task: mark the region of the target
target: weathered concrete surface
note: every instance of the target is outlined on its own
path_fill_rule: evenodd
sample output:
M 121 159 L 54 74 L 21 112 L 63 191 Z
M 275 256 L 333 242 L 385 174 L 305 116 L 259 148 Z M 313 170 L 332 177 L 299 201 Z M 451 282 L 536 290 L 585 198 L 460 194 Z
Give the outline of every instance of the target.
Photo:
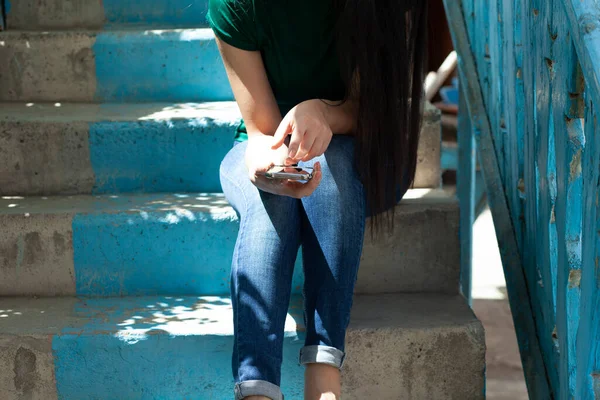
M 41 195 L 145 191 L 149 192 L 178 191 L 192 192 L 220 191 L 218 168 L 222 159 L 231 147 L 234 129 L 239 122 L 240 114 L 235 102 L 190 104 L 155 103 L 147 104 L 60 104 L 59 108 L 52 104 L 15 104 L 7 103 L 0 105 L 0 195 Z
M 41 300 L 29 298 L 0 298 L 0 366 L 0 391 L 3 400 L 52 400 L 57 399 L 54 362 L 55 358 L 52 352 L 52 337 L 65 328 L 81 325 L 82 321 L 74 316 L 72 312 L 78 301 L 75 297 L 70 297 Z
M 96 92 L 95 59 L 92 47 L 95 41 L 95 35 L 84 32 L 5 32 L 0 35 L 0 57 L 3 61 L 0 65 L 0 101 L 30 101 L 70 99 L 76 101 L 92 101 Z
M 360 296 L 355 300 L 350 327 L 347 336 L 348 355 L 343 371 L 343 388 L 345 399 L 358 400 L 371 399 L 386 400 L 408 399 L 423 400 L 460 399 L 484 399 L 485 344 L 483 327 L 466 305 L 462 297 L 420 294 L 416 295 L 394 295 Z
M 25 333 L 21 335 L 8 335 L 0 333 L 0 381 L 0 392 L 3 400 L 52 400 L 57 399 L 56 388 L 54 378 L 54 370 L 51 339 L 50 335 L 39 335 Z
M 36 214 L 15 214 L 1 216 L 0 244 L 0 296 L 37 295 L 68 295 L 75 294 L 75 281 L 73 261 L 72 226 L 72 219 L 71 215 L 57 214 L 42 215 Z M 15 200 L 7 200 L 13 205 Z
M 74 293 L 73 273 L 78 294 L 101 296 L 159 294 L 222 294 L 228 292 L 229 269 L 238 226 L 237 217 L 221 194 L 158 195 L 33 197 L 27 198 L 0 198 L 0 226 L 8 227 L 0 237 L 0 247 L 6 249 L 1 257 L 3 268 L 0 295 L 17 294 L 55 295 Z M 454 200 L 437 191 L 412 190 L 397 208 L 395 234 L 389 238 L 382 237 L 372 243 L 368 234 L 356 289 L 358 293 L 414 292 L 419 291 L 457 293 L 459 261 L 457 249 L 458 208 Z M 301 263 L 298 259 L 293 285 L 294 291 L 300 294 L 303 281 Z M 26 246 L 26 237 L 35 237 L 35 246 Z M 24 276 L 23 264 L 29 272 Z M 160 241 L 160 247 L 151 244 Z
M 0 101 L 95 102 L 105 102 L 220 101 L 234 99 L 225 72 L 211 29 L 150 29 L 141 27 L 136 29 L 93 31 L 50 31 L 46 32 L 10 31 L 0 33 L 0 59 L 5 60 L 0 66 Z
M 102 1 L 94 0 L 62 0 L 58 1 L 46 0 L 14 0 L 10 2 L 10 8 L 7 14 L 7 28 L 11 30 L 40 30 L 84 28 L 89 29 L 99 29 L 104 25 L 105 21 L 104 11 Z
M 421 190 L 413 190 L 408 193 L 408 197 L 424 195 L 415 199 L 406 199 L 396 209 L 394 235 L 381 234 L 372 239 L 369 230 L 366 234 L 357 286 L 358 293 L 432 292 L 457 293 L 459 284 L 460 252 L 458 231 L 459 221 L 459 208 L 453 197 L 449 197 L 439 191 L 428 192 Z
M 153 397 L 223 400 L 231 398 L 230 365 L 232 318 L 229 298 L 167 297 L 133 298 L 76 300 L 72 298 L 27 299 L 19 298 L 0 299 L 0 350 L 0 358 L 6 368 L 0 369 L 0 392 L 9 394 L 6 400 L 69 398 L 74 392 L 82 398 L 91 393 L 99 400 L 105 399 Z M 483 399 L 484 361 L 485 346 L 483 328 L 460 297 L 439 295 L 378 295 L 374 296 L 356 296 L 347 338 L 347 356 L 343 370 L 344 398 L 355 400 L 371 398 L 381 400 L 414 399 L 418 400 L 459 399 Z M 302 308 L 299 298 L 294 298 L 286 321 L 283 372 L 283 391 L 290 399 L 300 399 L 302 395 L 302 367 L 297 365 L 297 353 L 303 342 Z M 19 397 L 18 384 L 36 395 L 31 397 Z M 176 382 L 167 382 L 167 387 L 156 384 L 165 377 L 176 377 Z M 153 363 L 160 354 L 175 361 Z M 194 366 L 190 370 L 178 371 L 187 362 Z M 16 363 L 24 371 L 15 378 Z M 36 367 L 29 351 L 35 352 Z M 42 373 L 27 374 L 34 369 Z
M 441 158 L 441 112 L 429 103 L 426 103 L 417 156 L 417 166 L 414 184 L 414 188 L 440 188 L 442 183 Z
M 188 192 L 220 191 L 218 168 L 221 160 L 231 146 L 233 131 L 239 122 L 240 114 L 235 102 L 177 104 L 169 103 L 129 104 L 15 103 L 0 104 L 0 195 L 44 195 L 130 192 L 134 191 L 153 192 L 184 191 Z M 439 116 L 436 110 L 429 110 L 425 113 L 418 158 L 415 188 L 439 187 L 440 179 L 440 147 Z
M 88 138 L 88 124 L 84 122 L 74 122 L 67 124 L 54 122 L 50 122 L 40 125 L 23 120 L 11 123 L 0 119 L 0 195 L 39 195 L 60 192 L 67 194 L 82 192 L 91 193 L 95 181 L 94 172 L 91 167 Z
M 132 1 L 106 0 L 102 1 L 94 0 L 13 0 L 7 16 L 7 29 L 35 30 L 98 29 L 121 25 L 141 24 L 148 25 L 180 27 L 197 27 L 206 25 L 205 19 L 208 6 L 208 0 L 138 0 Z

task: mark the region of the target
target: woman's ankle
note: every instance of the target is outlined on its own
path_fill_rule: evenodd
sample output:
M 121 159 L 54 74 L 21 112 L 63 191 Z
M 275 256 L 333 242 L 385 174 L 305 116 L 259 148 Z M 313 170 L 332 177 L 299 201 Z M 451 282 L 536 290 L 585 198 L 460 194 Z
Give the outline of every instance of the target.
M 305 400 L 339 400 L 341 395 L 341 381 L 340 372 L 338 368 L 323 364 L 318 364 L 307 364 L 305 374 Z

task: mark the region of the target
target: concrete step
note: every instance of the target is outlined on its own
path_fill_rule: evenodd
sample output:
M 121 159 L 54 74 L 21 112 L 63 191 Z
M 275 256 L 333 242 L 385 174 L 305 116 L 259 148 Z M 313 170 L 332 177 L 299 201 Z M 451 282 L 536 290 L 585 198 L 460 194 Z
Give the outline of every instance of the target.
M 205 19 L 208 7 L 208 0 L 101 0 L 19 0 L 11 2 L 6 14 L 7 29 L 34 30 L 95 29 L 140 24 L 162 27 L 198 27 L 206 25 Z
M 157 29 L 138 27 L 134 29 L 95 31 L 52 31 L 46 32 L 24 31 L 7 31 L 0 34 L 0 97 L 0 101 L 50 101 L 96 102 L 159 101 L 209 101 L 232 100 L 232 95 L 212 31 L 208 28 L 194 29 Z
M 36 195 L 138 192 L 190 191 L 221 192 L 218 173 L 221 160 L 232 146 L 234 133 L 241 117 L 235 102 L 199 103 L 102 104 L 42 104 L 0 103 L 0 187 L 4 195 Z
M 221 194 L 151 194 L 147 195 L 68 196 L 58 197 L 0 197 L 0 281 L 0 296 L 41 295 L 84 295 L 88 296 L 163 295 L 207 295 L 228 293 L 231 258 L 238 229 L 237 216 Z M 459 273 L 459 241 L 458 236 L 459 210 L 455 199 L 440 191 L 412 190 L 397 208 L 395 234 L 372 241 L 368 232 L 357 287 L 357 293 L 430 292 L 457 293 Z M 298 261 L 293 286 L 295 293 L 301 293 L 302 277 Z
M 233 398 L 231 373 L 232 319 L 230 300 L 225 297 L 140 297 L 142 298 L 94 299 L 56 298 L 46 299 L 0 298 L 0 360 L 5 367 L 0 369 L 0 389 L 4 400 L 31 399 L 94 399 L 99 400 L 168 399 L 224 400 Z M 485 344 L 483 328 L 460 296 L 419 295 L 400 295 L 356 296 L 347 337 L 347 356 L 343 369 L 344 399 L 355 400 L 371 398 L 381 400 L 414 399 L 440 400 L 451 399 L 484 399 Z M 298 400 L 302 398 L 303 368 L 297 365 L 298 353 L 304 341 L 301 298 L 293 298 L 285 327 L 282 389 L 287 399 Z
M 235 102 L 201 103 L 97 104 L 0 103 L 0 195 L 39 195 L 141 192 L 221 192 L 218 169 L 221 161 L 232 145 L 234 130 L 241 118 Z M 425 114 L 419 150 L 415 188 L 440 187 L 440 119 L 438 110 L 428 108 Z

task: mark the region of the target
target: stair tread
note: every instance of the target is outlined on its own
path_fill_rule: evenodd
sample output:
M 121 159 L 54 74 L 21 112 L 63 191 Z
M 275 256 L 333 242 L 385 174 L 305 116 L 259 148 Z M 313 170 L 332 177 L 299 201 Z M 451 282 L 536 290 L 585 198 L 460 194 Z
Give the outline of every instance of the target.
M 174 212 L 184 215 L 189 212 L 210 214 L 217 216 L 228 215 L 234 212 L 222 193 L 134 193 L 130 194 L 108 195 L 77 195 L 55 196 L 0 196 L 0 215 L 81 213 L 86 214 L 121 213 L 162 212 Z M 406 194 L 399 207 L 410 206 L 448 206 L 453 207 L 457 204 L 455 197 L 442 189 L 411 189 Z
M 16 102 L 0 103 L 0 121 L 31 122 L 69 122 L 73 121 L 84 122 L 115 121 L 162 121 L 186 119 L 210 119 L 214 121 L 232 121 L 239 120 L 241 116 L 237 104 L 233 101 L 221 101 L 219 102 L 175 103 L 166 102 L 152 103 L 108 103 L 104 104 L 88 103 L 30 103 Z
M 224 400 L 230 398 L 233 385 L 231 378 L 231 354 L 233 342 L 232 312 L 229 297 L 172 297 L 155 296 L 99 299 L 55 298 L 0 298 L 0 358 L 7 361 L 7 368 L 0 369 L 1 390 L 21 394 L 14 371 L 21 371 L 25 360 L 38 360 L 36 398 L 87 398 L 110 399 L 149 398 L 184 398 Z M 484 399 L 485 348 L 483 327 L 461 296 L 421 294 L 356 295 L 346 338 L 346 353 L 342 377 L 345 396 L 350 400 L 365 399 L 369 396 L 384 400 L 403 398 L 468 399 Z M 286 398 L 299 399 L 303 396 L 303 367 L 298 364 L 298 354 L 304 344 L 301 296 L 292 297 L 286 321 L 281 364 L 282 388 Z
M 56 103 L 42 102 L 0 102 L 0 122 L 66 122 L 131 121 L 143 120 L 150 121 L 184 120 L 189 119 L 210 119 L 216 122 L 221 121 L 238 121 L 241 117 L 236 101 L 213 101 L 211 102 L 185 102 L 181 103 L 167 102 L 125 103 L 101 103 L 61 102 Z M 439 116 L 436 110 L 426 106 L 423 118 L 430 119 L 434 122 L 438 120 Z
M 86 29 L 82 28 L 72 29 L 33 30 L 25 29 L 12 29 L 0 32 L 0 38 L 23 35 L 34 35 L 45 36 L 67 34 L 71 35 L 76 34 L 94 35 L 102 33 L 103 34 L 138 33 L 142 35 L 146 35 L 150 33 L 163 34 L 197 31 L 205 34 L 207 39 L 214 38 L 212 28 L 205 26 L 179 26 L 167 25 L 163 26 L 139 24 L 116 24 L 104 26 L 100 29 Z
M 96 298 L 55 297 L 45 298 L 14 297 L 0 299 L 0 335 L 56 335 L 60 334 L 95 335 L 119 333 L 125 339 L 143 335 L 152 330 L 157 330 L 153 334 L 177 336 L 202 335 L 233 335 L 231 300 L 226 296 L 143 296 L 142 297 Z M 480 324 L 461 296 L 452 294 L 406 294 L 355 295 L 349 330 L 430 330 L 462 327 Z M 302 297 L 297 295 L 292 297 L 285 327 L 286 337 L 304 331 L 302 312 Z

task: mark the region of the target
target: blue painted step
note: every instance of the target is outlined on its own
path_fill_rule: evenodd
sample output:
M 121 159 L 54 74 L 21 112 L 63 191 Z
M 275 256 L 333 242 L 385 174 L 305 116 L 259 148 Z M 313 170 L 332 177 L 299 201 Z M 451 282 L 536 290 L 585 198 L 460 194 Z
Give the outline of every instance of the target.
M 0 224 L 5 232 L 0 238 L 0 295 L 72 295 L 97 296 L 213 294 L 229 293 L 229 274 L 234 245 L 239 225 L 237 217 L 222 194 L 170 194 L 38 197 L 27 198 L 11 196 L 0 197 Z M 409 192 L 396 211 L 395 225 L 405 229 L 396 229 L 393 235 L 372 242 L 367 234 L 357 285 L 358 293 L 387 293 L 396 291 L 457 293 L 459 260 L 458 245 L 458 209 L 455 199 L 440 192 L 415 190 Z M 301 263 L 298 259 L 292 286 L 294 293 L 301 293 L 302 280 Z
M 233 98 L 212 31 L 208 28 L 194 29 L 158 29 L 138 27 L 133 29 L 98 31 L 57 31 L 53 32 L 9 31 L 0 33 L 0 59 L 7 61 L 0 63 L 0 101 L 40 101 L 107 102 L 216 101 L 229 100 Z
M 33 299 L 21 298 L 0 298 L 0 359 L 7 361 L 0 371 L 0 390 L 3 400 L 23 399 L 24 388 L 31 399 L 99 400 L 164 399 L 229 400 L 233 397 L 231 372 L 232 316 L 229 297 L 140 297 L 101 299 L 52 298 Z M 356 296 L 347 337 L 347 355 L 343 370 L 344 398 L 349 400 L 446 399 L 484 399 L 485 344 L 483 328 L 460 296 L 428 295 L 397 295 Z M 282 389 L 287 399 L 298 400 L 303 398 L 303 368 L 298 365 L 298 353 L 304 342 L 301 298 L 292 298 L 285 327 Z
M 160 27 L 200 27 L 205 25 L 206 15 L 208 7 L 208 0 L 71 0 L 46 0 L 42 2 L 38 0 L 12 0 L 8 2 L 7 24 L 9 29 L 38 30 L 54 30 L 79 28 L 90 29 L 99 29 L 106 27 L 125 26 L 139 24 Z
M 221 192 L 218 170 L 221 161 L 233 144 L 234 131 L 240 120 L 239 110 L 234 102 L 213 103 L 96 104 L 60 104 L 59 108 L 52 104 L 0 104 L 0 186 L 3 195 L 50 195 L 54 194 L 144 192 Z

